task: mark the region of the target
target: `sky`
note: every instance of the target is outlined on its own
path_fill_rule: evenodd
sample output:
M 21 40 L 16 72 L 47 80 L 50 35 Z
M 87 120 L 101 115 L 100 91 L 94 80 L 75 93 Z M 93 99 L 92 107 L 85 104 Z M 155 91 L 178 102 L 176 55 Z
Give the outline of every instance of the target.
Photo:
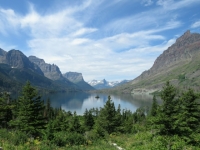
M 33 55 L 38 57 L 44 59 L 46 63 L 55 64 L 59 67 L 62 73 L 70 72 L 77 72 L 82 73 L 85 81 L 89 81 L 95 79 L 100 80 L 105 79 L 109 81 L 130 80 L 135 78 L 140 75 L 143 71 L 150 69 L 157 57 L 165 50 L 174 43 L 178 37 L 188 30 L 194 33 L 200 33 L 200 0 L 108 0 L 28 0 L 0 0 L 0 47 L 6 51 L 13 49 L 20 50 L 27 56 Z

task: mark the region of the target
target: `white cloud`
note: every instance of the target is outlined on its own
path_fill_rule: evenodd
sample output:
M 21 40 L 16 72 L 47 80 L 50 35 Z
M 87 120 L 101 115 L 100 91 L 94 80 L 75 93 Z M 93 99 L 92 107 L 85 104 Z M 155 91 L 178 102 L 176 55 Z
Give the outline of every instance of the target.
M 96 31 L 99 29 L 93 28 L 82 28 L 78 30 L 74 33 L 72 34 L 74 35 L 71 35 L 76 37 L 77 36 L 81 36 L 82 35 L 91 33 Z
M 149 6 L 153 4 L 153 0 L 142 0 L 142 4 L 145 6 Z
M 81 72 L 86 80 L 107 78 L 107 80 L 126 79 L 132 79 L 138 75 L 143 71 L 149 69 L 156 57 L 171 45 L 176 39 L 167 40 L 160 32 L 165 31 L 179 27 L 182 25 L 182 21 L 177 20 L 173 13 L 166 13 L 166 10 L 160 9 L 154 9 L 129 16 L 125 18 L 119 18 L 105 23 L 104 28 L 89 27 L 86 25 L 87 19 L 91 17 L 92 11 L 88 14 L 88 18 L 85 20 L 76 18 L 77 14 L 88 8 L 94 4 L 93 0 L 88 0 L 77 6 L 61 9 L 52 13 L 41 14 L 35 10 L 33 5 L 30 5 L 30 11 L 25 15 L 20 15 L 12 10 L 8 10 L 0 9 L 0 33 L 5 35 L 9 32 L 25 31 L 31 38 L 27 43 L 30 50 L 25 52 L 26 55 L 34 55 L 45 60 L 48 63 L 53 63 L 58 65 L 63 73 L 70 71 Z M 187 1 L 176 3 L 173 0 L 165 1 L 158 0 L 157 4 L 167 7 L 172 3 L 177 7 L 181 7 L 185 5 Z M 96 38 L 90 38 L 96 35 L 97 33 L 106 35 Z M 158 40 L 160 44 L 155 46 L 150 43 Z M 147 0 L 145 5 L 149 5 L 154 2 L 150 0 Z M 6 19 L 7 25 L 3 24 Z M 108 36 L 111 31 L 113 33 Z M 98 4 L 95 5 L 97 8 Z
M 13 33 L 17 34 L 17 29 L 19 26 L 19 21 L 17 20 L 20 20 L 20 16 L 15 13 L 12 9 L 1 9 L 0 7 L 0 33 L 4 35 L 8 35 L 8 32 L 12 31 Z
M 162 6 L 164 9 L 169 10 L 174 10 L 186 7 L 188 7 L 192 5 L 199 4 L 200 2 L 200 1 L 196 0 L 183 0 L 179 1 L 171 0 L 159 0 L 155 3 L 158 5 Z
M 87 44 L 82 45 L 74 44 L 74 39 L 66 38 L 46 39 L 42 39 L 32 40 L 28 43 L 32 50 L 29 52 L 32 54 L 45 59 L 46 62 L 51 63 L 56 63 L 60 68 L 63 73 L 70 71 L 82 72 L 86 81 L 93 79 L 102 79 L 106 77 L 112 81 L 112 76 L 119 79 L 126 78 L 130 79 L 135 77 L 145 70 L 151 67 L 152 63 L 157 56 L 158 51 L 160 53 L 165 49 L 170 46 L 171 42 L 166 42 L 161 44 L 157 46 L 149 46 L 148 42 L 159 39 L 164 41 L 164 37 L 145 31 L 147 32 L 141 32 L 130 34 L 122 34 L 111 37 L 98 40 L 94 40 L 80 39 L 82 40 L 86 40 Z M 116 51 L 116 50 L 124 47 L 124 44 L 134 48 L 128 49 L 120 53 Z M 141 44 L 145 44 L 142 48 Z M 151 57 L 148 55 L 151 54 Z
M 200 21 L 197 21 L 191 25 L 191 28 L 196 28 L 200 27 Z

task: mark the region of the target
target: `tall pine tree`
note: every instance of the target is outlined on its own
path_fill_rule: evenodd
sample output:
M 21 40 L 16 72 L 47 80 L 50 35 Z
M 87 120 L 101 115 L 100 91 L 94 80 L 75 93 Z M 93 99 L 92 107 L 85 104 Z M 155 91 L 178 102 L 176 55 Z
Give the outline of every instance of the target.
M 40 130 L 45 128 L 45 119 L 43 115 L 44 115 L 44 105 L 42 100 L 41 102 L 41 98 L 38 94 L 37 90 L 33 87 L 31 86 L 30 82 L 27 82 L 25 86 L 23 87 L 22 94 L 19 98 L 17 104 L 17 109 L 15 112 L 16 118 L 9 123 L 16 128 L 29 134 L 32 136 L 37 136 L 39 135 L 41 131 Z
M 84 124 L 87 130 L 91 130 L 93 127 L 95 122 L 94 121 L 93 115 L 92 114 L 92 110 L 89 110 L 89 112 L 86 108 L 86 112 L 85 110 L 83 117 L 84 117 Z
M 176 95 L 176 91 L 175 87 L 170 84 L 168 80 L 161 93 L 161 98 L 163 101 L 163 103 L 159 110 L 156 118 L 154 123 L 155 123 L 157 128 L 159 129 L 159 133 L 162 135 L 173 135 L 177 132 L 175 122 L 177 118 L 177 104 Z
M 5 127 L 3 128 L 7 128 L 8 127 L 8 123 L 12 118 L 13 114 L 12 113 L 13 104 L 12 106 L 10 96 L 8 93 L 3 93 L 3 94 L 0 98 L 0 126 Z
M 187 92 L 183 93 L 181 97 L 180 98 L 181 103 L 180 112 L 178 118 L 179 119 L 175 122 L 178 124 L 179 133 L 177 133 L 181 136 L 182 136 L 188 141 L 194 142 L 191 135 L 199 132 L 200 124 L 200 110 L 199 105 L 197 102 L 197 100 L 199 96 L 191 89 L 190 88 Z
M 155 117 L 157 113 L 158 109 L 158 105 L 157 100 L 155 94 L 153 97 L 153 101 L 150 113 L 151 116 Z
M 108 99 L 105 105 L 103 106 L 105 107 L 100 110 L 100 113 L 97 119 L 96 129 L 100 131 L 105 131 L 109 134 L 115 132 L 117 132 L 117 129 L 119 126 L 120 124 L 121 126 L 121 120 L 118 120 L 119 116 L 117 115 L 119 115 L 115 109 L 114 103 L 112 101 L 110 96 L 108 96 Z

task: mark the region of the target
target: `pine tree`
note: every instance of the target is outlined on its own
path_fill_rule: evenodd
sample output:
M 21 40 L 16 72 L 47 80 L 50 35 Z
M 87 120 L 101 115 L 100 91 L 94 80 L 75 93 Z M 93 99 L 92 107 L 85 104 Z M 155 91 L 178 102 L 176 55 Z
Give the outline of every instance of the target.
M 118 108 L 115 115 L 115 121 L 116 127 L 115 132 L 122 132 L 123 131 L 122 124 L 122 119 L 121 110 L 121 106 L 119 103 Z
M 48 98 L 46 103 L 45 110 L 45 117 L 46 117 L 48 121 L 52 119 L 53 117 L 53 108 L 51 107 L 51 103 L 49 98 Z
M 158 105 L 157 100 L 155 94 L 153 97 L 153 101 L 150 113 L 151 116 L 155 117 L 157 113 L 158 107 Z
M 0 98 L 0 126 L 7 128 L 8 128 L 8 122 L 12 119 L 13 115 L 12 112 L 12 108 L 14 107 L 11 103 L 10 95 L 7 93 L 3 93 L 3 94 Z
M 82 133 L 83 130 L 78 117 L 76 114 L 76 113 L 75 111 L 70 125 L 70 129 L 68 129 L 72 132 Z
M 91 130 L 93 127 L 95 122 L 94 121 L 93 115 L 92 114 L 92 110 L 89 110 L 89 112 L 86 108 L 86 112 L 85 110 L 83 117 L 84 117 L 84 124 L 87 129 L 87 130 Z
M 175 99 L 176 95 L 176 90 L 168 81 L 164 87 L 161 93 L 161 98 L 163 101 L 163 103 L 161 107 L 158 112 L 155 122 L 154 122 L 156 126 L 159 130 L 159 133 L 162 135 L 174 135 L 176 132 L 176 127 L 175 122 L 177 118 L 178 113 L 177 110 L 177 100 Z
M 187 92 L 183 93 L 181 97 L 180 96 L 181 106 L 180 111 L 177 122 L 176 123 L 178 124 L 179 134 L 180 136 L 184 136 L 184 138 L 185 138 L 190 141 L 190 140 L 194 142 L 194 141 L 191 136 L 193 134 L 199 132 L 200 124 L 200 110 L 198 102 L 197 104 L 198 95 L 191 89 L 190 88 Z
M 120 120 L 116 120 L 116 112 L 114 104 L 112 101 L 110 96 L 108 96 L 108 99 L 106 103 L 102 109 L 101 108 L 100 113 L 97 120 L 97 126 L 101 128 L 100 130 L 104 130 L 110 134 L 111 133 L 116 132 L 116 128 Z
M 69 122 L 68 118 L 69 119 L 66 112 L 64 110 L 56 109 L 55 110 L 57 114 L 55 119 L 53 119 L 53 124 L 52 122 L 53 130 L 57 132 L 62 131 L 67 131 L 69 128 Z
M 17 110 L 15 111 L 16 115 L 16 118 L 10 122 L 10 124 L 20 130 L 30 134 L 32 136 L 38 136 L 40 133 L 40 129 L 44 129 L 45 127 L 45 119 L 43 115 L 44 111 L 44 105 L 42 101 L 41 102 L 41 98 L 38 94 L 35 88 L 31 86 L 30 82 L 27 82 L 25 86 L 23 87 L 22 94 L 19 98 L 17 104 Z

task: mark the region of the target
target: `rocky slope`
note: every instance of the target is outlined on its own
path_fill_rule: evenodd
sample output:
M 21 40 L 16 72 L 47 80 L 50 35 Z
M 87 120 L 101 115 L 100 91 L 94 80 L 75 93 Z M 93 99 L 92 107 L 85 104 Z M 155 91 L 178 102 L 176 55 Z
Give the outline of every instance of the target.
M 63 76 L 58 66 L 54 64 L 50 64 L 44 63 L 46 62 L 42 59 L 38 58 L 35 56 L 30 56 L 28 57 L 30 61 L 37 65 L 41 69 L 44 74 L 44 76 L 58 83 L 63 85 L 67 85 L 77 89 L 86 90 L 79 86 L 80 85 L 75 84 Z
M 73 72 L 65 72 L 67 73 L 63 74 L 63 78 L 64 77 L 70 81 L 76 84 L 81 88 L 87 90 L 92 90 L 96 89 L 84 81 L 83 77 L 81 73 Z
M 38 58 L 35 56 L 29 56 L 29 58 L 28 56 L 29 60 L 35 64 L 40 67 L 40 68 L 44 74 L 44 76 L 52 80 L 60 80 L 58 79 L 62 78 L 62 74 L 58 66 L 53 64 L 52 65 L 50 64 L 44 63 L 46 62 L 42 59 Z
M 200 89 L 200 34 L 198 33 L 190 33 L 190 31 L 186 31 L 182 36 L 177 39 L 175 43 L 162 53 L 155 61 L 153 65 L 149 70 L 145 71 L 139 76 L 129 83 L 114 89 L 112 90 L 115 91 L 121 91 L 125 93 L 131 93 L 129 92 L 136 93 L 146 93 L 160 90 L 165 82 L 169 79 L 173 84 L 182 88 L 192 88 L 198 90 Z
M 39 67 L 33 63 L 29 61 L 29 60 L 22 52 L 18 50 L 14 50 L 14 49 L 7 52 L 1 49 L 0 50 L 0 63 L 9 65 L 12 68 L 20 68 L 29 69 L 41 75 L 43 75 L 43 73 Z

